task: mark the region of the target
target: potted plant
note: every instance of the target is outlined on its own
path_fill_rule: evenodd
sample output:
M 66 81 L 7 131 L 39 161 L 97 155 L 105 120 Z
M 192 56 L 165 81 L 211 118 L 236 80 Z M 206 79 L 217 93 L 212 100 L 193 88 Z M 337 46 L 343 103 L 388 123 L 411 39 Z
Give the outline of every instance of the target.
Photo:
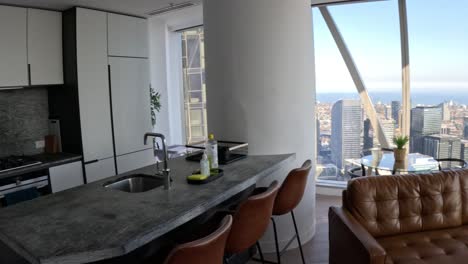
M 161 108 L 161 96 L 159 92 L 156 92 L 154 88 L 152 87 L 150 87 L 150 92 L 151 120 L 153 128 L 153 132 L 154 131 L 156 124 L 156 113 L 159 113 Z M 157 145 L 156 138 L 153 138 L 153 145 L 155 149 L 159 149 L 159 146 Z
M 156 124 L 156 112 L 159 112 L 161 108 L 160 95 L 160 93 L 155 91 L 154 88 L 150 87 L 150 92 L 151 110 L 151 117 L 153 128 Z
M 409 137 L 407 136 L 396 136 L 395 138 L 394 136 L 393 142 L 396 146 L 395 150 L 394 148 L 394 153 L 395 161 L 398 162 L 402 162 L 406 160 L 407 153 L 407 149 L 405 147 L 409 141 Z

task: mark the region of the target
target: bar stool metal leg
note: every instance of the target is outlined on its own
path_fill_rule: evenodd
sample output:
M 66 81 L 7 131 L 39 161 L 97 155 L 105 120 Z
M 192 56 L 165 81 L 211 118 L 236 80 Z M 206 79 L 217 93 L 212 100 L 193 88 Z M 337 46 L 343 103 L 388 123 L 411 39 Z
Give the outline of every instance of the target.
M 271 220 L 273 224 L 274 235 L 275 239 L 275 243 L 277 259 L 277 263 L 280 264 L 281 264 L 281 256 L 279 246 L 279 244 L 277 230 L 275 219 L 272 217 L 271 216 Z
M 307 263 L 305 261 L 305 260 L 304 256 L 301 242 L 298 230 L 297 225 L 295 218 L 294 212 L 292 211 L 291 210 L 291 214 L 293 221 L 295 230 L 298 242 L 301 256 L 303 264 Z
M 260 257 L 262 263 L 265 264 L 265 261 L 261 247 L 258 241 L 256 244 Z

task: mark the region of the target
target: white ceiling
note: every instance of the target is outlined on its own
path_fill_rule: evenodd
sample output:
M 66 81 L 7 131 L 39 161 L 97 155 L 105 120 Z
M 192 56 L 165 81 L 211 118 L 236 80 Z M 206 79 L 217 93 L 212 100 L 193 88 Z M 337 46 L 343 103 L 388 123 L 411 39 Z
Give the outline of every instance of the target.
M 22 6 L 43 8 L 63 11 L 75 6 L 79 6 L 105 10 L 134 15 L 147 17 L 146 13 L 150 12 L 157 9 L 168 6 L 171 2 L 175 4 L 189 1 L 187 0 L 0 0 L 0 4 L 6 4 Z M 199 3 L 203 0 L 190 0 L 194 3 Z

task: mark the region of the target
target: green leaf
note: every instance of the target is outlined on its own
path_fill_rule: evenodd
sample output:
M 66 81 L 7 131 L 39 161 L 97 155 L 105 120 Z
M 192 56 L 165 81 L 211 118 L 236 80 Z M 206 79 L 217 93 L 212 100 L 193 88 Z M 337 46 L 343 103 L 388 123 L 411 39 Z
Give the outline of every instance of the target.
M 407 136 L 397 136 L 393 138 L 393 142 L 397 147 L 399 149 L 403 149 L 405 146 L 409 141 L 409 137 Z
M 150 87 L 150 93 L 151 111 L 151 116 L 153 128 L 156 124 L 156 112 L 160 113 L 161 106 L 160 97 L 161 97 L 160 93 L 155 91 L 154 88 Z

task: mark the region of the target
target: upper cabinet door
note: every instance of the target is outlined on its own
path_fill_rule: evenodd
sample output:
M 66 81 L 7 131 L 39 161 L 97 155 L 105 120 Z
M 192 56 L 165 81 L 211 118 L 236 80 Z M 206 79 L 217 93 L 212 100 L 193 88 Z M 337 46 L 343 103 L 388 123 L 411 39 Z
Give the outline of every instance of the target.
M 0 87 L 25 86 L 29 85 L 27 59 L 27 9 L 23 8 L 7 6 L 0 6 Z
M 148 35 L 147 20 L 145 19 L 116 14 L 108 13 L 108 20 L 109 56 L 139 57 L 146 58 L 148 57 Z
M 109 61 L 111 72 L 112 106 L 116 153 L 117 156 L 147 149 L 152 147 L 151 140 L 145 146 L 143 138 L 145 133 L 152 131 L 151 121 L 150 98 L 148 60 L 136 58 L 122 58 L 110 57 Z
M 62 14 L 59 12 L 34 9 L 28 9 L 28 62 L 30 65 L 30 71 L 31 85 L 44 85 L 63 84 L 63 68 L 62 45 Z
M 112 157 L 114 152 L 112 138 L 109 84 L 108 75 L 107 36 L 107 13 L 99 11 L 80 8 L 76 8 L 76 13 L 77 63 L 78 85 L 79 102 L 84 161 L 100 160 Z

